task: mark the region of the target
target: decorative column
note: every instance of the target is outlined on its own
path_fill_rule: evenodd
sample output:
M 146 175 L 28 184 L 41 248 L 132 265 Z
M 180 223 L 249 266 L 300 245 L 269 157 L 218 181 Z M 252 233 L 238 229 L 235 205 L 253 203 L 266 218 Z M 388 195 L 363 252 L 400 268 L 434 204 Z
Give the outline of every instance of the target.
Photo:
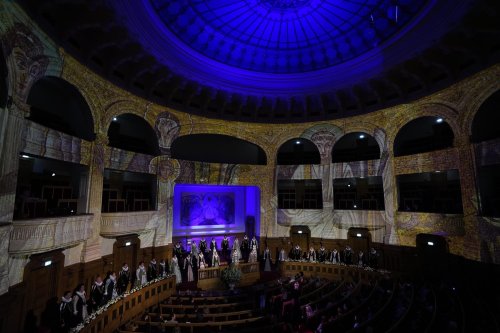
M 469 141 L 465 135 L 457 137 L 455 142 L 458 150 L 459 163 L 458 165 L 460 180 L 463 211 L 463 219 L 465 232 L 462 247 L 463 251 L 462 255 L 469 259 L 476 260 L 480 260 L 480 242 L 479 231 L 478 206 L 477 187 L 474 168 L 474 147 Z
M 384 149 L 382 150 L 381 159 L 380 158 L 381 168 L 379 171 L 382 175 L 383 183 L 385 207 L 385 229 L 383 242 L 386 244 L 400 245 L 399 238 L 397 231 L 396 221 L 396 217 L 398 206 L 398 196 L 396 182 L 396 178 L 394 170 L 394 155 L 392 146 L 387 139 Z
M 88 206 L 87 212 L 94 215 L 91 221 L 89 236 L 89 237 L 85 243 L 82 255 L 83 262 L 88 262 L 102 258 L 101 257 L 101 238 L 100 233 L 101 213 L 102 201 L 103 183 L 104 161 L 105 148 L 108 143 L 108 137 L 106 133 L 98 133 L 92 144 L 90 169 L 89 173 Z
M 2 139 L 0 142 L 0 252 L 4 254 L 0 258 L 0 294 L 7 292 L 9 287 L 13 282 L 9 277 L 9 273 L 22 276 L 23 266 L 17 265 L 18 261 L 8 256 L 10 233 L 12 229 L 12 223 L 15 205 L 15 201 L 19 163 L 19 152 L 22 142 L 25 123 L 24 118 L 29 115 L 29 106 L 17 99 L 16 102 L 4 109 L 0 109 L 0 136 Z M 12 268 L 17 271 L 9 272 Z M 10 270 L 8 266 L 12 266 Z

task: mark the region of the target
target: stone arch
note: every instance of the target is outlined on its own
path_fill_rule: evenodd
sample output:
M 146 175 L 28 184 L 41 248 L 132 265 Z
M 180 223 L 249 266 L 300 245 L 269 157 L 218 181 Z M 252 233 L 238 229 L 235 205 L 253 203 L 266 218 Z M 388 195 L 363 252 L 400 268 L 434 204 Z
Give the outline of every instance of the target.
M 108 129 L 108 134 L 109 146 L 129 151 L 156 156 L 160 154 L 160 150 L 158 144 L 158 138 L 151 124 L 141 117 L 135 114 L 129 113 L 122 113 L 112 119 Z
M 319 150 L 315 143 L 308 139 L 301 137 L 297 137 L 288 140 L 279 146 L 276 156 L 276 164 L 281 165 L 294 165 L 317 164 L 321 164 L 321 158 Z
M 371 135 L 365 132 L 359 132 L 355 131 L 355 132 L 346 133 L 336 141 L 332 149 L 331 156 L 332 154 L 332 162 L 336 163 L 343 162 L 363 161 L 376 159 L 380 159 L 381 153 L 381 148 L 376 139 Z
M 45 76 L 36 81 L 32 86 L 27 99 L 27 103 L 31 108 L 29 119 L 48 127 L 80 138 L 86 140 L 91 141 L 95 139 L 94 128 L 94 119 L 90 108 L 85 99 L 76 87 L 63 79 L 57 77 Z
M 498 119 L 498 111 L 500 111 L 500 90 L 497 90 L 486 99 L 476 111 L 472 119 L 469 130 L 471 141 L 474 143 L 500 138 L 500 132 L 498 129 L 497 117 Z

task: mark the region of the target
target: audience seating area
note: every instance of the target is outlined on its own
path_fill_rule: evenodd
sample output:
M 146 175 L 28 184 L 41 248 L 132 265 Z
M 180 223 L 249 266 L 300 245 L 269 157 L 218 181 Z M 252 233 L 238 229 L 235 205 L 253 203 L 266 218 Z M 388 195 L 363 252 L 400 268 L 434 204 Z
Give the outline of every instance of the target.
M 495 314 L 499 306 L 479 293 L 480 286 L 465 285 L 457 279 L 453 281 L 422 274 L 415 276 L 396 272 L 378 271 L 363 267 L 302 262 L 285 262 L 281 268 L 280 277 L 272 280 L 262 280 L 252 285 L 231 290 L 181 290 L 173 285 L 171 277 L 128 296 L 110 307 L 105 313 L 106 317 L 98 318 L 85 327 L 83 332 L 96 333 L 105 327 L 117 327 L 120 333 L 191 332 L 257 332 L 261 333 L 272 332 L 439 332 L 500 332 Z M 132 307 L 139 304 L 142 298 L 142 307 Z M 115 322 L 119 316 L 120 320 L 118 327 Z

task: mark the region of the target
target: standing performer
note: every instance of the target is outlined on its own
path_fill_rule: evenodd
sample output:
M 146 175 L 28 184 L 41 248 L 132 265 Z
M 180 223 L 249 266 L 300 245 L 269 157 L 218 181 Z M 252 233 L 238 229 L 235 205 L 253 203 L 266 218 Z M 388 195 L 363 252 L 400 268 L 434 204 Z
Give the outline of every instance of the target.
M 346 265 L 351 265 L 352 263 L 352 250 L 350 246 L 348 245 L 347 245 L 344 251 L 344 261 Z
M 158 268 L 158 277 L 162 278 L 167 276 L 167 267 L 165 259 L 161 259 Z
M 248 257 L 250 248 L 249 245 L 249 241 L 247 235 L 245 234 L 242 241 L 241 246 L 241 254 L 244 260 L 247 261 L 248 261 Z
M 308 256 L 308 261 L 311 262 L 315 262 L 316 260 L 316 253 L 313 247 L 311 246 L 308 253 L 307 258 Z
M 234 242 L 233 243 L 231 258 L 231 260 L 234 264 L 234 251 L 236 250 L 237 257 L 237 261 L 239 261 L 242 257 L 239 242 L 238 238 L 235 238 Z
M 181 274 L 177 256 L 174 255 L 171 260 L 171 273 L 175 275 L 176 279 L 176 284 L 178 284 L 182 282 L 182 276 Z
M 60 325 L 60 331 L 63 333 L 67 333 L 73 325 L 74 320 L 73 319 L 72 299 L 71 295 L 71 291 L 65 291 L 61 301 L 59 309 Z
M 79 284 L 75 290 L 73 298 L 73 314 L 75 318 L 75 323 L 78 324 L 82 322 L 88 317 L 87 306 L 87 301 L 85 291 L 85 287 L 83 283 Z
M 198 269 L 205 269 L 206 265 L 204 256 L 203 252 L 200 252 L 198 256 Z
M 250 242 L 250 249 L 254 249 L 253 248 L 254 245 L 258 253 L 258 244 L 257 240 L 255 236 L 253 236 Z
M 193 259 L 190 253 L 188 253 L 188 254 L 184 260 L 184 270 L 186 270 L 187 274 L 186 273 L 187 279 L 187 281 L 190 282 L 194 281 L 193 266 Z
M 224 237 L 221 243 L 222 255 L 222 257 L 225 259 L 223 260 L 227 260 L 229 255 L 229 241 L 226 234 Z
M 218 255 L 217 250 L 214 249 L 212 252 L 212 267 L 219 267 L 220 263 L 219 253 Z
M 191 245 L 191 255 L 193 255 L 195 257 L 199 256 L 198 255 L 198 248 L 195 240 L 192 240 Z
M 114 272 L 109 272 L 108 276 L 105 282 L 104 294 L 103 299 L 103 304 L 105 304 L 118 296 L 116 288 L 116 273 Z
M 323 245 L 321 243 L 321 246 L 318 252 L 317 257 L 318 262 L 322 263 L 326 261 L 327 257 L 327 252 Z
M 231 258 L 231 263 L 235 265 L 238 265 L 239 263 L 239 256 L 240 256 L 237 249 L 236 249 L 233 244 L 233 248 Z
M 104 285 L 101 277 L 97 276 L 95 280 L 93 285 L 91 286 L 90 297 L 90 310 L 91 312 L 95 312 L 102 304 L 103 306 Z
M 251 252 L 250 252 L 248 261 L 249 263 L 253 263 L 257 262 L 257 258 L 258 254 L 257 253 L 257 249 L 255 245 L 252 248 Z
M 173 254 L 179 258 L 181 258 L 183 253 L 183 250 L 182 245 L 180 241 L 178 241 L 174 247 L 174 252 Z
M 212 253 L 214 249 L 217 250 L 217 244 L 214 238 L 212 238 L 210 245 L 210 250 Z
M 340 263 L 340 260 L 339 253 L 335 247 L 331 253 L 330 258 L 330 262 L 334 264 L 336 264 Z
M 148 281 L 151 281 L 157 278 L 158 276 L 158 272 L 156 259 L 154 258 L 153 257 L 149 264 L 147 273 L 147 277 Z
M 129 268 L 127 263 L 124 263 L 121 270 L 120 269 L 117 286 L 118 292 L 120 294 L 122 294 L 127 291 L 128 285 L 130 281 L 130 273 Z
M 263 255 L 264 263 L 264 271 L 266 271 L 270 272 L 271 270 L 271 266 L 272 262 L 271 255 L 270 251 L 268 247 L 266 247 L 266 248 Z
M 140 287 L 145 284 L 147 283 L 147 274 L 146 269 L 144 265 L 144 262 L 140 262 L 139 266 L 136 271 L 136 282 L 135 280 L 136 287 Z
M 202 236 L 202 238 L 199 243 L 199 248 L 200 252 L 206 253 L 205 252 L 207 251 L 207 243 L 204 236 L 203 238 Z

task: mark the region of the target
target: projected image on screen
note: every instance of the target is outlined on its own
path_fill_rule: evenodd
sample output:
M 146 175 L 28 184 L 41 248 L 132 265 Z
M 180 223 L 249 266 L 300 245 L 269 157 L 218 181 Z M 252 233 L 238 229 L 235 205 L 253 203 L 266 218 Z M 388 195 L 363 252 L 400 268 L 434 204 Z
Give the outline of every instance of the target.
M 223 193 L 207 192 L 201 193 L 183 192 L 181 196 L 181 226 L 187 226 L 210 225 L 220 225 L 235 224 L 235 204 L 234 193 Z

